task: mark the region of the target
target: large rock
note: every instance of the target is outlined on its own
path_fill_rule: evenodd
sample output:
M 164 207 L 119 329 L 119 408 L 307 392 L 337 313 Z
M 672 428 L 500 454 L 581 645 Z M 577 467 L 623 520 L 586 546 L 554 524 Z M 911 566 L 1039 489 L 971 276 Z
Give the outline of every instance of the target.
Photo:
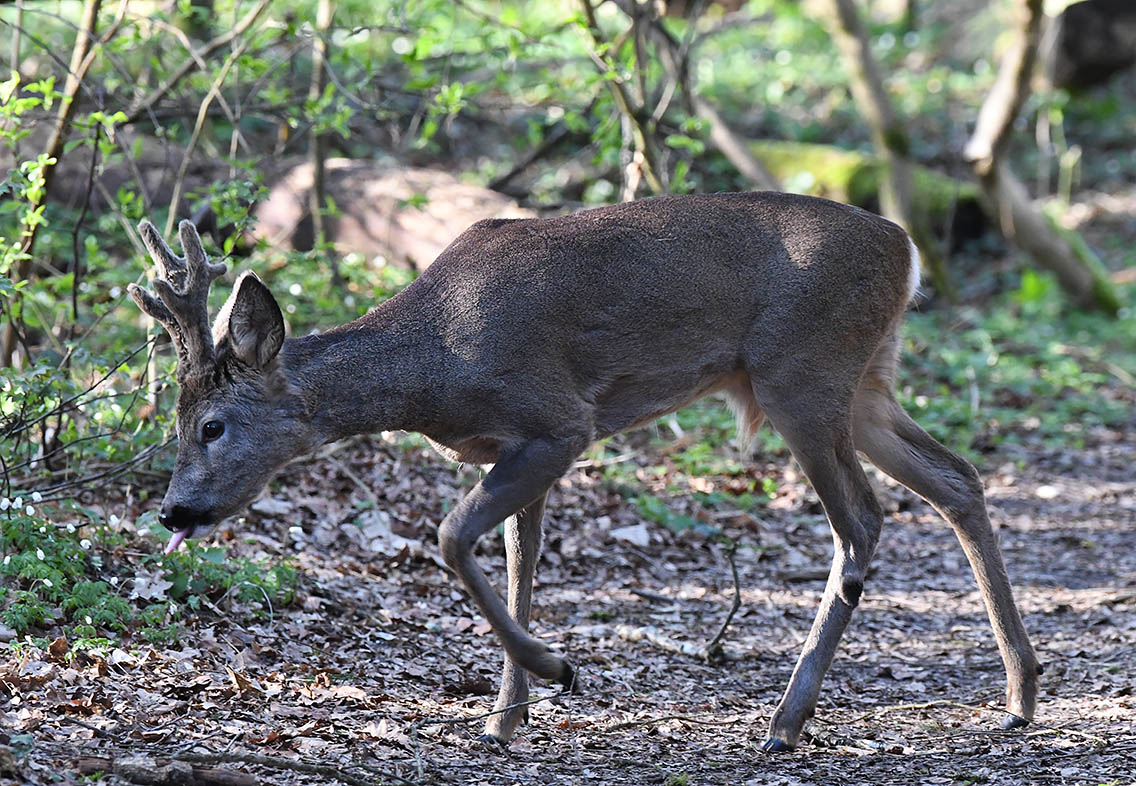
M 1131 0 L 1085 0 L 1070 5 L 1057 17 L 1052 67 L 1052 79 L 1055 86 L 1077 89 L 1089 88 L 1107 81 L 1116 74 L 1136 64 L 1136 4 Z
M 382 257 L 389 263 L 423 270 L 463 230 L 480 219 L 500 217 L 531 217 L 533 213 L 519 207 L 516 202 L 498 192 L 461 182 L 452 175 L 438 170 L 395 167 L 371 161 L 334 158 L 326 161 L 326 192 L 335 205 L 337 215 L 327 217 L 327 236 L 338 254 L 359 253 L 371 258 Z M 272 187 L 268 197 L 256 206 L 253 238 L 266 240 L 272 247 L 288 250 L 310 250 L 313 246 L 313 231 L 308 199 L 313 180 L 313 166 L 308 161 L 291 168 Z

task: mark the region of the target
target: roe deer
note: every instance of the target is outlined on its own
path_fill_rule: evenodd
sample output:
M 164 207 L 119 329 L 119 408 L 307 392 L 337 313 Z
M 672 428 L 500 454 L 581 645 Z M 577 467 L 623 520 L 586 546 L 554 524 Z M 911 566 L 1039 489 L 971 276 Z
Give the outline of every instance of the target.
M 1024 725 L 1034 716 L 1039 666 L 1022 623 L 985 506 L 982 482 L 973 466 L 932 439 L 902 410 L 894 395 L 901 318 L 918 285 L 918 253 L 901 227 L 863 210 L 816 198 L 770 192 L 655 198 L 555 218 L 481 221 L 462 234 L 407 289 L 359 319 L 324 333 L 285 340 L 282 313 L 266 286 L 251 272 L 242 273 L 210 332 L 205 295 L 225 266 L 208 262 L 192 224 L 179 226 L 184 259 L 175 256 L 148 222 L 139 228 L 157 267 L 156 296 L 134 285 L 130 291 L 140 307 L 169 329 L 179 354 L 178 456 L 159 520 L 174 533 L 170 550 L 253 501 L 276 469 L 327 441 L 379 430 L 419 431 L 450 459 L 495 466 L 440 523 L 440 550 L 507 652 L 499 696 L 482 738 L 506 743 L 524 718 L 529 674 L 573 686 L 573 667 L 526 632 L 547 491 L 593 441 L 641 425 L 717 390 L 727 393 L 745 437 L 770 418 L 817 491 L 831 525 L 835 553 L 820 608 L 762 747 L 791 750 L 815 707 L 821 683 L 860 594 L 882 524 L 882 512 L 858 460 L 857 451 L 933 505 L 952 524 L 975 574 L 1007 673 L 1007 729 Z M 478 537 L 505 521 L 508 597 L 504 603 L 471 553 Z

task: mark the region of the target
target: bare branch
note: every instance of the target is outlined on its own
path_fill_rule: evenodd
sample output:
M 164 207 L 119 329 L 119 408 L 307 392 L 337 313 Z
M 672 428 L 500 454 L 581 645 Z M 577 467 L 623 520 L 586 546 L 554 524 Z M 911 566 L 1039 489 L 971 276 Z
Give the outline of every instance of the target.
M 161 85 L 126 111 L 127 122 L 134 122 L 175 87 L 183 78 L 194 70 L 211 54 L 240 36 L 253 25 L 272 0 L 260 0 L 232 29 L 212 39 L 182 62 Z
M 1005 143 L 1014 121 L 1029 93 L 1029 82 L 1035 65 L 1044 15 L 1043 0 L 1025 0 L 1018 9 L 1020 20 L 1017 34 L 1012 48 L 1003 60 L 994 85 L 982 105 L 974 132 L 964 149 L 964 158 L 970 162 L 980 176 L 989 173 Z

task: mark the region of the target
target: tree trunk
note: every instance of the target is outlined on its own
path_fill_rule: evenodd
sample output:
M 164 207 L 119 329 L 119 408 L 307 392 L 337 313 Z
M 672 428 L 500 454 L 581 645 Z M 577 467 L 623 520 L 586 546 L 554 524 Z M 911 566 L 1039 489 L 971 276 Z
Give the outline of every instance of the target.
M 698 95 L 690 75 L 691 71 L 688 55 L 681 43 L 674 38 L 658 19 L 652 19 L 650 30 L 657 47 L 660 59 L 669 78 L 678 85 L 691 111 L 706 123 L 709 130 L 710 140 L 747 181 L 756 188 L 767 190 L 780 190 L 780 184 L 760 160 L 751 153 L 745 140 L 741 139 L 721 116 L 714 106 Z
M 326 223 L 326 202 L 325 163 L 327 155 L 327 134 L 316 127 L 313 131 L 310 147 L 310 158 L 313 168 L 313 181 L 309 196 L 309 211 L 312 219 L 313 247 L 318 255 L 324 255 L 327 240 Z M 319 0 L 313 44 L 312 69 L 309 91 L 309 101 L 314 103 L 320 100 L 324 87 L 324 69 L 328 54 L 328 37 L 334 14 L 332 0 Z M 341 280 L 339 266 L 336 260 L 331 259 L 333 283 L 339 284 Z
M 1044 13 L 1042 0 L 1018 0 L 1019 19 L 1014 45 L 1003 60 L 995 83 L 981 108 L 975 129 L 964 151 L 964 156 L 971 165 L 983 188 L 987 208 L 1007 239 L 1029 254 L 1039 266 L 1054 273 L 1061 286 L 1077 304 L 1116 313 L 1120 306 L 1120 300 L 1102 264 L 1084 243 L 1071 243 L 1032 202 L 1025 187 L 1013 172 L 1003 155 L 1013 123 L 1029 93 L 1029 84 L 1036 62 Z
M 880 187 L 881 212 L 907 229 L 922 252 L 922 258 L 937 288 L 948 297 L 954 296 L 943 261 L 924 219 L 914 208 L 914 178 L 912 165 L 908 158 L 909 146 L 908 136 L 888 96 L 877 64 L 871 54 L 869 37 L 854 0 L 808 0 L 807 5 L 825 26 L 840 52 L 848 74 L 850 89 L 854 100 L 870 131 L 874 147 L 886 166 L 887 176 Z
M 84 0 L 80 21 L 77 31 L 65 84 L 51 135 L 43 152 L 51 162 L 44 167 L 42 192 L 45 196 L 50 188 L 55 172 L 54 162 L 62 155 L 76 104 L 76 99 L 83 79 L 94 58 L 88 57 L 95 34 L 96 23 L 102 0 Z M 17 263 L 13 279 L 14 284 L 27 279 L 32 270 L 32 258 L 40 224 L 34 224 L 26 229 L 21 247 L 22 259 Z M 11 366 L 18 339 L 18 332 L 15 324 L 7 323 L 4 328 L 0 343 L 0 367 Z

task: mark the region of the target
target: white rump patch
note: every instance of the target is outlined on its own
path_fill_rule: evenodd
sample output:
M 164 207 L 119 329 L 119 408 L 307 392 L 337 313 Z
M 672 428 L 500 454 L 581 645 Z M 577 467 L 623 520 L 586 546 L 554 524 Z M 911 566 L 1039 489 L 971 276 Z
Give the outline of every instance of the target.
M 911 266 L 908 277 L 907 298 L 908 303 L 913 302 L 921 293 L 919 288 L 921 277 L 921 261 L 919 252 L 913 241 L 909 235 L 908 242 L 910 249 L 910 260 Z

